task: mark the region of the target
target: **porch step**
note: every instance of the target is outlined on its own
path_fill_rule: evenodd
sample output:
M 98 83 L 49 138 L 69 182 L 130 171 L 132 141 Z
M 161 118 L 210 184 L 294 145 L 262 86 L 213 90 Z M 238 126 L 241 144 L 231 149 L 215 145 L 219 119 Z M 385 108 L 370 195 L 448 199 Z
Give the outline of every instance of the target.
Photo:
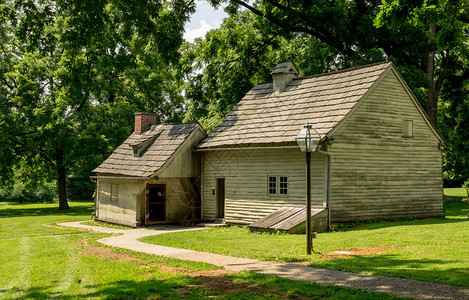
M 210 222 L 206 222 L 198 223 L 197 226 L 204 227 L 227 227 L 228 225 L 226 224 L 224 219 L 217 219 L 214 221 Z

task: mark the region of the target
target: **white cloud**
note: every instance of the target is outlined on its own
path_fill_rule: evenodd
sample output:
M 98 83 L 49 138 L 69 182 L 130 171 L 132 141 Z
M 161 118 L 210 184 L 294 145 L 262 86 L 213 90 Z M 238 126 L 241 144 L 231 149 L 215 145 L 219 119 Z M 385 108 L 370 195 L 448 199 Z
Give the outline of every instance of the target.
M 200 25 L 200 26 L 196 28 L 186 28 L 184 35 L 184 38 L 186 41 L 193 42 L 195 38 L 202 37 L 206 36 L 205 35 L 209 30 L 214 29 L 204 20 L 199 21 Z

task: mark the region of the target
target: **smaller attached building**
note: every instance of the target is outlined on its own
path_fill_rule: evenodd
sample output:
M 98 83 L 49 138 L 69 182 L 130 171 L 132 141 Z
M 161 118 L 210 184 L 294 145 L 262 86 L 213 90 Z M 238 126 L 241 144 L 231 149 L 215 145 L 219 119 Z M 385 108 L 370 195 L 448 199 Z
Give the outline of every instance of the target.
M 192 220 L 200 216 L 200 199 L 199 195 L 200 169 L 199 155 L 193 155 L 192 150 L 206 134 L 199 124 L 164 124 L 156 125 L 156 114 L 137 113 L 135 117 L 135 130 L 101 165 L 94 170 L 97 174 L 96 219 L 109 222 L 131 226 L 178 222 L 186 220 Z

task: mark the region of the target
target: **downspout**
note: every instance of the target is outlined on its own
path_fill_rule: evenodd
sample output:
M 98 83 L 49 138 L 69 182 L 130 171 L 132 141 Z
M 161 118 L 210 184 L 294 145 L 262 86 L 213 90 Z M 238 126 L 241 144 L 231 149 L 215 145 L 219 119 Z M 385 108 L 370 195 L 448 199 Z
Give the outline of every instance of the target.
M 327 200 L 326 204 L 327 216 L 327 226 L 328 230 L 332 230 L 331 223 L 330 203 L 331 195 L 331 167 L 332 157 L 331 153 L 330 153 L 326 151 L 318 150 L 318 152 L 323 154 L 327 156 L 328 160 L 327 175 Z
M 201 186 L 200 191 L 201 195 L 201 208 L 200 219 L 203 220 L 204 220 L 204 214 L 205 198 L 204 194 L 205 184 L 204 164 L 204 159 L 205 155 L 203 154 L 201 154 L 201 161 L 200 159 L 201 165 Z
M 96 177 L 90 176 L 90 181 L 94 183 L 95 183 L 95 189 L 94 210 L 91 215 L 92 220 L 94 215 L 95 218 L 98 218 L 97 213 L 97 209 L 98 191 L 98 181 Z

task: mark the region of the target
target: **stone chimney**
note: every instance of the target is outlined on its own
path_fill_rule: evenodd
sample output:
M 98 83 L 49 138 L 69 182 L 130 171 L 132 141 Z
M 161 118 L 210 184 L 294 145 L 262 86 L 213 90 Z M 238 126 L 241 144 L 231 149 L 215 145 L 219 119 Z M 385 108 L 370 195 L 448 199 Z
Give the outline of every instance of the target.
M 293 79 L 297 77 L 298 73 L 294 65 L 291 61 L 285 61 L 287 62 L 282 62 L 277 65 L 271 73 L 273 80 L 273 88 L 274 92 L 282 92 L 288 85 Z
M 135 117 L 134 134 L 141 134 L 147 130 L 152 126 L 150 125 L 156 125 L 157 123 L 157 119 L 156 114 L 152 113 L 135 113 Z

